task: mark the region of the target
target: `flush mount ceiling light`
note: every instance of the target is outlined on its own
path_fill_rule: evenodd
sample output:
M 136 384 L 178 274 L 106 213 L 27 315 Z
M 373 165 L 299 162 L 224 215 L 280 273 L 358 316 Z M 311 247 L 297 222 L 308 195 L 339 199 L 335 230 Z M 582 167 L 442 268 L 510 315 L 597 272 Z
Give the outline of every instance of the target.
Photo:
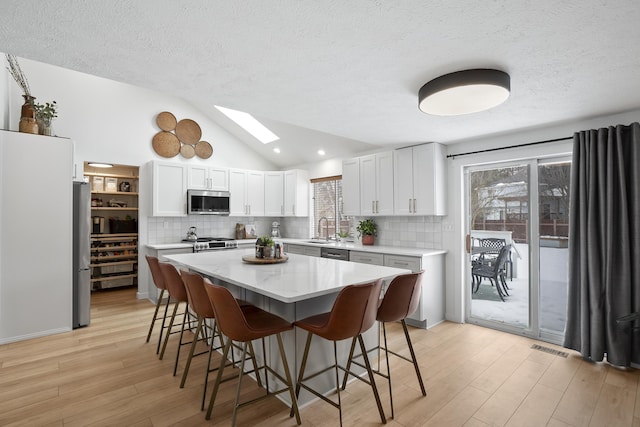
M 93 167 L 100 168 L 110 168 L 114 166 L 111 164 L 101 163 L 92 162 L 88 163 L 88 165 Z
M 280 138 L 276 135 L 251 115 L 245 112 L 240 111 L 218 106 L 214 107 L 224 114 L 229 118 L 262 143 L 265 144 L 278 140 Z
M 426 83 L 419 91 L 419 109 L 428 114 L 444 116 L 462 115 L 486 110 L 501 104 L 509 97 L 510 89 L 510 76 L 502 71 L 491 69 L 472 69 L 452 73 L 441 76 Z

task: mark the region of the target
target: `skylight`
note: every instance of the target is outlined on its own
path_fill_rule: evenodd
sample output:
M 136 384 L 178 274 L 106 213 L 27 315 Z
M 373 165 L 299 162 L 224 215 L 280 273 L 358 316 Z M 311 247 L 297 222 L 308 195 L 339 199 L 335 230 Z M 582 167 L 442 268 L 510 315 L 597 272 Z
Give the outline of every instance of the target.
M 257 139 L 262 143 L 265 144 L 278 140 L 280 138 L 272 132 L 250 114 L 243 112 L 218 106 L 214 106 L 216 108 Z

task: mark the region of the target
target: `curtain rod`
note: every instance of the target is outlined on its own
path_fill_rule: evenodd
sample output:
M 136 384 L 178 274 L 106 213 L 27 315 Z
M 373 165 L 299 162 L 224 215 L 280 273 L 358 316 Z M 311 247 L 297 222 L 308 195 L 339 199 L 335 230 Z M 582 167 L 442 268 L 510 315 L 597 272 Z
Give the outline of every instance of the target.
M 450 154 L 445 157 L 448 158 L 454 158 L 459 156 L 463 156 L 481 153 L 501 150 L 522 147 L 528 146 L 548 143 L 560 141 L 573 139 L 573 136 L 570 137 L 558 138 L 521 144 L 494 148 L 462 153 L 456 154 Z

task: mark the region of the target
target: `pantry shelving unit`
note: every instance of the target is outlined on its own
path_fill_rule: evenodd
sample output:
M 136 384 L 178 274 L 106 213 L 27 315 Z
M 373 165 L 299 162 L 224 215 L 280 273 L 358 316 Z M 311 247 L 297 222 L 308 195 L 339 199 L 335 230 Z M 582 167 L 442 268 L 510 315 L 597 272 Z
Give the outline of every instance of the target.
M 121 165 L 115 165 L 108 169 L 95 168 L 85 163 L 84 174 L 91 186 L 91 214 L 92 218 L 91 251 L 91 282 L 93 291 L 117 287 L 130 286 L 137 286 L 138 268 L 138 231 L 137 227 L 138 211 L 138 167 Z

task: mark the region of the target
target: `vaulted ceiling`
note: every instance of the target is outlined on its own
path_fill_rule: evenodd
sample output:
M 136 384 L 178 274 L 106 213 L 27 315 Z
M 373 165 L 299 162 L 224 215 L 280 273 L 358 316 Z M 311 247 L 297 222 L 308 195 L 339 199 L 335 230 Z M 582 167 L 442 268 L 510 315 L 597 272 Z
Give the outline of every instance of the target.
M 13 0 L 3 2 L 0 20 L 0 51 L 15 55 L 176 95 L 187 99 L 275 163 L 283 166 L 317 161 L 316 149 L 323 145 L 328 156 L 340 156 L 381 146 L 393 147 L 431 141 L 444 143 L 632 110 L 640 108 L 640 9 L 633 0 L 539 1 L 397 0 L 319 0 L 219 1 L 115 0 L 100 2 Z M 426 82 L 442 74 L 469 68 L 498 68 L 511 74 L 511 96 L 504 104 L 486 112 L 456 117 L 437 117 L 424 114 L 417 109 L 417 91 Z M 280 156 L 233 127 L 225 117 L 214 111 L 213 104 L 249 112 L 280 134 Z

